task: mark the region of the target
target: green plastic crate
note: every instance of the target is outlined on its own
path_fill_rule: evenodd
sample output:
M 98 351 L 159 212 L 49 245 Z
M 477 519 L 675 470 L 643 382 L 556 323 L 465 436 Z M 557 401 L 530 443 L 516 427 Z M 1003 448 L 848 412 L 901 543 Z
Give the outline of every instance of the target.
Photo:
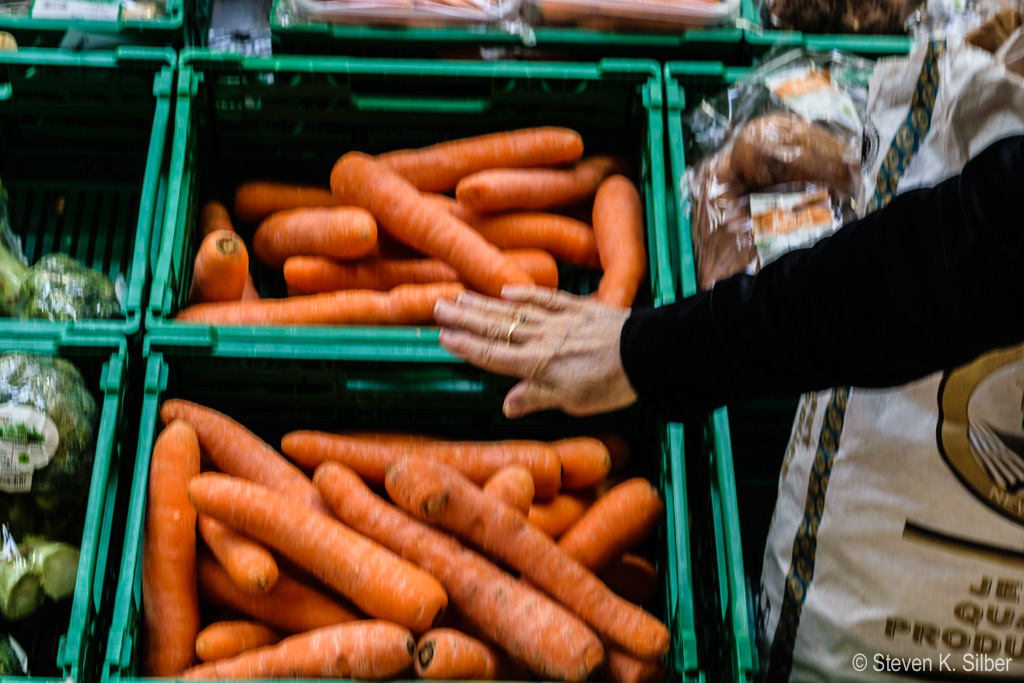
M 745 23 L 744 40 L 756 54 L 760 54 L 777 45 L 797 46 L 802 45 L 812 50 L 821 51 L 839 50 L 868 57 L 876 57 L 907 54 L 913 48 L 913 38 L 909 36 L 891 35 L 821 34 L 803 33 L 796 31 L 779 31 L 764 27 L 758 10 L 753 0 L 741 0 L 741 15 Z
M 150 45 L 178 45 L 182 42 L 185 7 L 185 0 L 166 0 L 166 14 L 151 20 L 130 20 L 119 17 L 115 20 L 56 19 L 34 18 L 28 15 L 0 14 L 0 31 L 11 33 L 17 41 L 20 48 L 34 47 L 53 48 L 58 47 L 66 32 L 73 30 L 85 33 L 107 34 Z
M 458 26 L 425 28 L 330 24 L 326 22 L 297 20 L 287 17 L 288 0 L 275 0 L 271 15 L 271 30 L 275 53 L 322 54 L 368 57 L 459 58 L 473 59 L 481 57 L 479 48 L 513 50 L 522 58 L 569 60 L 636 57 L 666 59 L 687 57 L 729 60 L 741 59 L 743 31 L 735 26 L 727 26 L 673 33 L 631 32 L 616 32 L 564 27 L 534 27 L 520 35 L 496 26 Z
M 494 131 L 537 125 L 561 125 L 579 129 L 590 152 L 623 153 L 638 173 L 646 210 L 650 281 L 637 303 L 668 303 L 674 295 L 667 249 L 661 78 L 656 62 L 608 59 L 597 64 L 460 63 L 285 57 L 269 59 L 187 50 L 181 54 L 175 121 L 171 183 L 163 238 L 146 319 L 146 331 L 171 331 L 184 341 L 197 339 L 254 354 L 291 354 L 292 344 L 347 345 L 352 358 L 404 360 L 451 360 L 438 344 L 436 327 L 287 327 L 217 326 L 174 322 L 172 316 L 185 304 L 196 246 L 196 220 L 201 203 L 216 197 L 230 205 L 237 182 L 260 177 L 326 185 L 334 162 L 345 152 L 356 149 L 372 153 Z M 600 275 L 584 269 L 561 269 L 562 286 L 582 295 L 595 289 Z M 282 274 L 256 269 L 254 279 L 263 296 L 285 295 Z
M 689 531 L 686 524 L 688 508 L 684 466 L 682 426 L 657 422 L 638 409 L 597 418 L 576 420 L 564 416 L 540 415 L 509 422 L 500 413 L 503 392 L 466 386 L 424 383 L 414 373 L 397 382 L 393 363 L 372 361 L 351 362 L 342 355 L 309 357 L 252 358 L 240 353 L 220 354 L 207 345 L 181 346 L 179 338 L 156 332 L 145 339 L 146 370 L 139 443 L 114 618 L 107 649 L 104 682 L 122 681 L 137 676 L 141 597 L 141 544 L 149 461 L 157 427 L 159 403 L 168 398 L 178 397 L 196 401 L 227 413 L 276 446 L 282 434 L 295 428 L 328 429 L 348 428 L 422 431 L 455 438 L 553 438 L 617 430 L 632 444 L 631 473 L 647 477 L 660 488 L 666 503 L 666 522 L 641 551 L 654 559 L 663 578 L 652 610 L 672 629 L 673 639 L 668 661 L 671 681 L 705 681 L 696 657 Z
M 726 580 L 719 585 L 717 596 L 714 591 L 703 591 L 705 599 L 718 598 L 717 608 L 726 630 L 720 635 L 727 643 L 728 662 L 722 664 L 730 681 L 752 681 L 758 669 L 752 606 L 748 595 L 737 491 L 737 475 L 734 471 L 730 423 L 727 409 L 723 407 L 713 412 L 704 425 L 705 455 L 710 459 L 711 497 L 708 504 L 721 535 L 718 550 L 726 568 Z M 705 96 L 713 95 L 745 74 L 748 69 L 727 67 L 721 63 L 701 62 L 672 62 L 665 65 L 667 138 L 669 146 L 669 167 L 673 188 L 671 231 L 677 257 L 678 297 L 686 297 L 697 293 L 696 271 L 685 192 L 685 179 L 687 148 L 683 127 L 683 114 L 688 105 L 695 106 Z M 753 537 L 762 544 L 753 548 L 759 563 L 764 540 Z M 771 510 L 758 510 L 763 518 L 770 518 Z
M 175 53 L 168 49 L 122 47 L 113 52 L 75 53 L 44 49 L 28 49 L 0 53 L 0 179 L 8 192 L 10 221 L 31 264 L 48 253 L 63 252 L 114 279 L 125 277 L 121 319 L 52 323 L 48 321 L 0 318 L 0 338 L 67 330 L 84 333 L 135 335 L 140 333 L 144 298 L 148 293 L 150 265 L 147 257 L 152 236 L 162 223 L 161 174 L 166 174 L 164 155 L 168 134 Z
M 95 433 L 95 460 L 86 510 L 75 591 L 68 610 L 65 602 L 46 608 L 48 614 L 59 614 L 60 624 L 40 623 L 32 641 L 20 640 L 27 651 L 35 651 L 35 661 L 51 671 L 33 671 L 58 680 L 88 681 L 97 679 L 110 620 L 119 567 L 117 558 L 121 548 L 123 512 L 118 503 L 127 501 L 127 489 L 119 486 L 121 464 L 128 410 L 125 400 L 128 384 L 127 348 L 125 339 L 114 336 L 82 336 L 58 332 L 54 334 L 29 335 L 0 340 L 0 353 L 15 351 L 62 356 L 75 364 L 92 390 L 99 412 L 99 421 Z M 5 683 L 43 680 L 43 678 L 4 678 Z M 12 632 L 24 638 L 16 624 Z

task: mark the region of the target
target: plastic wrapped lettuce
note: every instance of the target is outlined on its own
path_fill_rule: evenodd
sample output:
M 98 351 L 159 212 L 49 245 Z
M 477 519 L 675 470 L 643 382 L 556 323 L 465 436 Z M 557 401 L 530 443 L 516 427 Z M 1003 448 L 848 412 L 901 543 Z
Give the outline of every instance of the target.
M 18 317 L 54 321 L 74 321 L 82 319 L 110 319 L 122 315 L 114 283 L 102 273 L 88 268 L 66 254 L 54 253 L 43 257 L 29 269 L 22 282 L 17 302 L 16 313 Z
M 56 540 L 75 540 L 80 533 L 84 508 L 88 497 L 94 454 L 93 438 L 99 415 L 98 407 L 81 374 L 73 364 L 63 358 L 14 352 L 0 355 L 0 520 L 12 526 L 12 530 L 19 535 L 34 533 Z
M 14 539 L 5 523 L 2 527 L 4 543 L 0 556 L 0 613 L 6 621 L 14 622 L 27 618 L 37 611 L 46 599 L 57 601 L 71 597 L 74 592 L 80 553 L 78 548 L 62 542 L 51 542 L 41 538 L 30 538 L 26 544 L 19 546 L 14 543 Z M 4 668 L 5 664 L 0 656 L 0 668 Z

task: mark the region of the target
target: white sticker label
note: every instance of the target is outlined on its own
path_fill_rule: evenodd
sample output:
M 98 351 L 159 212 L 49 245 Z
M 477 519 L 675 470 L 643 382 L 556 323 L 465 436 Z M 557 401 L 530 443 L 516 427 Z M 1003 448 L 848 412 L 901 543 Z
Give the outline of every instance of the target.
M 806 192 L 767 194 L 751 194 L 749 198 L 756 249 L 762 268 L 787 252 L 811 246 L 834 231 L 835 221 L 830 204 L 828 192 L 824 190 L 813 190 Z
M 32 17 L 38 19 L 62 19 L 96 21 L 117 21 L 119 17 L 121 8 L 120 0 L 35 0 L 32 9 Z
M 829 72 L 825 70 L 812 69 L 808 67 L 799 67 L 765 78 L 765 86 L 779 97 L 788 108 L 810 121 L 829 122 L 860 135 L 861 125 L 853 100 L 848 94 L 837 89 L 831 82 Z
M 46 414 L 31 407 L 10 403 L 0 405 L 0 490 L 9 493 L 19 493 L 31 491 L 33 472 L 49 464 L 59 445 L 59 435 L 55 424 Z

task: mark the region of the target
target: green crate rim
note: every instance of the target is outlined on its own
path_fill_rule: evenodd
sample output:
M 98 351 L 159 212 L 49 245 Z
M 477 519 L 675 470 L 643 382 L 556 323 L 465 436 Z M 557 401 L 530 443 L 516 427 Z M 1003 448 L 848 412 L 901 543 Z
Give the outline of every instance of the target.
M 821 51 L 840 50 L 870 56 L 900 55 L 909 53 L 913 47 L 914 41 L 911 36 L 883 35 L 826 34 L 815 34 L 775 30 L 762 26 L 759 13 L 752 0 L 741 0 L 741 15 L 744 25 L 744 40 L 750 45 L 765 49 L 778 44 L 797 46 L 803 46 L 810 50 Z
M 121 436 L 118 432 L 119 416 L 123 408 L 124 386 L 127 380 L 128 360 L 127 342 L 120 336 L 80 335 L 62 330 L 9 338 L 0 345 L 0 352 L 19 351 L 56 356 L 67 350 L 88 350 L 100 353 L 109 352 L 109 356 L 103 363 L 99 388 L 103 396 L 100 408 L 100 420 L 96 430 L 96 450 L 88 499 L 68 632 L 62 637 L 57 665 L 63 669 L 65 679 L 76 681 L 90 676 L 91 672 L 84 671 L 88 637 L 85 627 L 92 603 L 98 602 L 103 592 L 103 571 L 96 568 L 108 561 L 109 547 L 103 547 L 109 540 L 112 516 L 104 523 L 105 509 L 108 505 L 109 484 L 116 445 Z M 13 681 L 44 680 L 36 678 L 9 678 Z M 116 491 L 116 468 L 113 472 Z
M 110 69 L 150 69 L 154 75 L 153 93 L 156 101 L 144 176 L 140 193 L 139 214 L 136 225 L 131 273 L 127 273 L 123 305 L 125 320 L 85 320 L 69 322 L 57 322 L 0 318 L 0 336 L 9 337 L 52 334 L 59 331 L 102 336 L 116 334 L 132 337 L 141 334 L 144 304 L 148 293 L 149 269 L 149 245 L 163 217 L 158 211 L 157 196 L 165 151 L 177 54 L 171 48 L 153 48 L 122 46 L 113 51 L 73 52 L 41 48 L 26 48 L 13 52 L 0 52 L 0 64 L 39 65 Z M 11 90 L 0 87 L 0 100 L 12 97 Z
M 677 665 L 688 682 L 703 683 L 705 677 L 698 667 L 694 613 L 690 543 L 685 513 L 688 509 L 685 469 L 683 424 L 661 423 L 662 438 L 671 489 L 671 502 L 673 509 L 685 512 L 666 518 L 666 565 L 677 567 L 675 574 L 665 573 L 667 608 L 671 627 L 678 630 L 673 640 Z M 147 335 L 144 342 L 143 359 L 145 370 L 140 427 L 127 520 L 143 519 L 150 459 L 159 415 L 159 396 L 167 387 L 169 369 L 163 355 L 189 355 L 211 348 L 198 344 L 193 349 L 177 344 L 174 336 Z M 143 680 L 120 675 L 129 665 L 134 645 L 132 635 L 126 631 L 136 583 L 140 580 L 136 570 L 140 555 L 143 529 L 141 524 L 127 525 L 113 615 L 107 646 L 102 680 L 122 682 Z M 247 354 L 214 352 L 217 357 L 243 359 Z M 333 360 L 343 360 L 347 357 L 336 348 Z M 320 355 L 302 355 L 302 359 L 320 359 Z
M 174 139 L 171 158 L 172 172 L 159 259 L 155 270 L 145 323 L 147 332 L 173 332 L 183 343 L 215 345 L 223 350 L 234 348 L 269 357 L 282 357 L 302 353 L 336 353 L 330 349 L 317 351 L 309 346 L 344 346 L 350 359 L 421 361 L 427 362 L 456 360 L 438 344 L 438 327 L 280 327 L 216 326 L 175 323 L 167 317 L 172 307 L 173 293 L 168 286 L 175 232 L 185 229 L 181 205 L 183 180 L 180 173 L 185 161 L 192 109 L 189 101 L 197 86 L 197 68 L 221 65 L 255 71 L 293 70 L 306 72 L 387 73 L 468 77 L 527 77 L 564 76 L 595 79 L 611 73 L 646 79 L 644 95 L 648 110 L 648 130 L 646 144 L 650 147 L 651 167 L 648 191 L 654 211 L 648 220 L 648 247 L 652 246 L 651 281 L 653 285 L 652 299 L 657 306 L 673 302 L 675 296 L 668 247 L 664 158 L 661 69 L 656 62 L 647 60 L 611 59 L 597 63 L 445 62 L 430 60 L 387 60 L 362 58 L 285 56 L 272 58 L 254 58 L 187 48 L 180 54 Z
M 719 552 L 724 550 L 727 584 L 720 589 L 727 590 L 727 599 L 723 604 L 728 622 L 726 626 L 733 639 L 730 655 L 736 681 L 752 681 L 758 670 L 758 660 L 747 597 L 734 469 L 727 410 L 721 407 L 708 417 L 706 427 L 712 443 L 713 477 L 717 479 L 721 519 L 722 543 Z M 720 79 L 723 84 L 736 80 L 747 69 L 731 69 L 720 63 L 702 62 L 669 62 L 664 66 L 669 147 L 669 161 L 674 197 L 673 208 L 676 213 L 680 256 L 681 295 L 686 298 L 698 292 L 689 220 L 682 195 L 686 166 L 682 116 L 686 106 L 685 91 L 678 81 L 679 74 Z
M 293 38 L 326 37 L 339 42 L 360 41 L 386 43 L 409 43 L 500 46 L 527 46 L 523 36 L 495 26 L 456 26 L 429 28 L 331 24 L 327 22 L 311 22 L 299 21 L 285 24 L 280 21 L 279 6 L 289 0 L 274 0 L 270 18 L 272 36 Z M 647 50 L 677 48 L 689 45 L 720 45 L 724 47 L 740 43 L 744 32 L 738 27 L 722 26 L 713 28 L 671 33 L 619 32 L 585 29 L 534 27 L 530 32 L 536 43 L 528 46 L 537 48 L 574 47 L 606 48 L 611 47 L 635 47 Z
M 0 14 L 0 30 L 34 32 L 64 32 L 68 30 L 79 30 L 86 33 L 154 33 L 164 35 L 179 31 L 184 26 L 184 0 L 167 0 L 167 17 L 145 21 L 135 20 L 101 21 L 61 19 L 38 19 Z

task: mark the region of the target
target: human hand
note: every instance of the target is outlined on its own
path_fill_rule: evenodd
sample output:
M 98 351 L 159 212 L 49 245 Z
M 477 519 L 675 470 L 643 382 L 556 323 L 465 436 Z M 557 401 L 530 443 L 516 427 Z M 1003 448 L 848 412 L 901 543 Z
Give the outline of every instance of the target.
M 535 412 L 556 408 L 576 417 L 608 412 L 629 406 L 637 400 L 637 394 L 630 385 L 621 361 L 619 349 L 621 330 L 631 311 L 552 289 L 522 286 L 505 286 L 500 300 L 468 292 L 461 293 L 457 302 L 439 300 L 434 311 L 435 320 L 442 325 L 440 344 L 451 353 L 483 369 L 523 379 L 506 396 L 502 410 L 507 418 L 517 418 Z

